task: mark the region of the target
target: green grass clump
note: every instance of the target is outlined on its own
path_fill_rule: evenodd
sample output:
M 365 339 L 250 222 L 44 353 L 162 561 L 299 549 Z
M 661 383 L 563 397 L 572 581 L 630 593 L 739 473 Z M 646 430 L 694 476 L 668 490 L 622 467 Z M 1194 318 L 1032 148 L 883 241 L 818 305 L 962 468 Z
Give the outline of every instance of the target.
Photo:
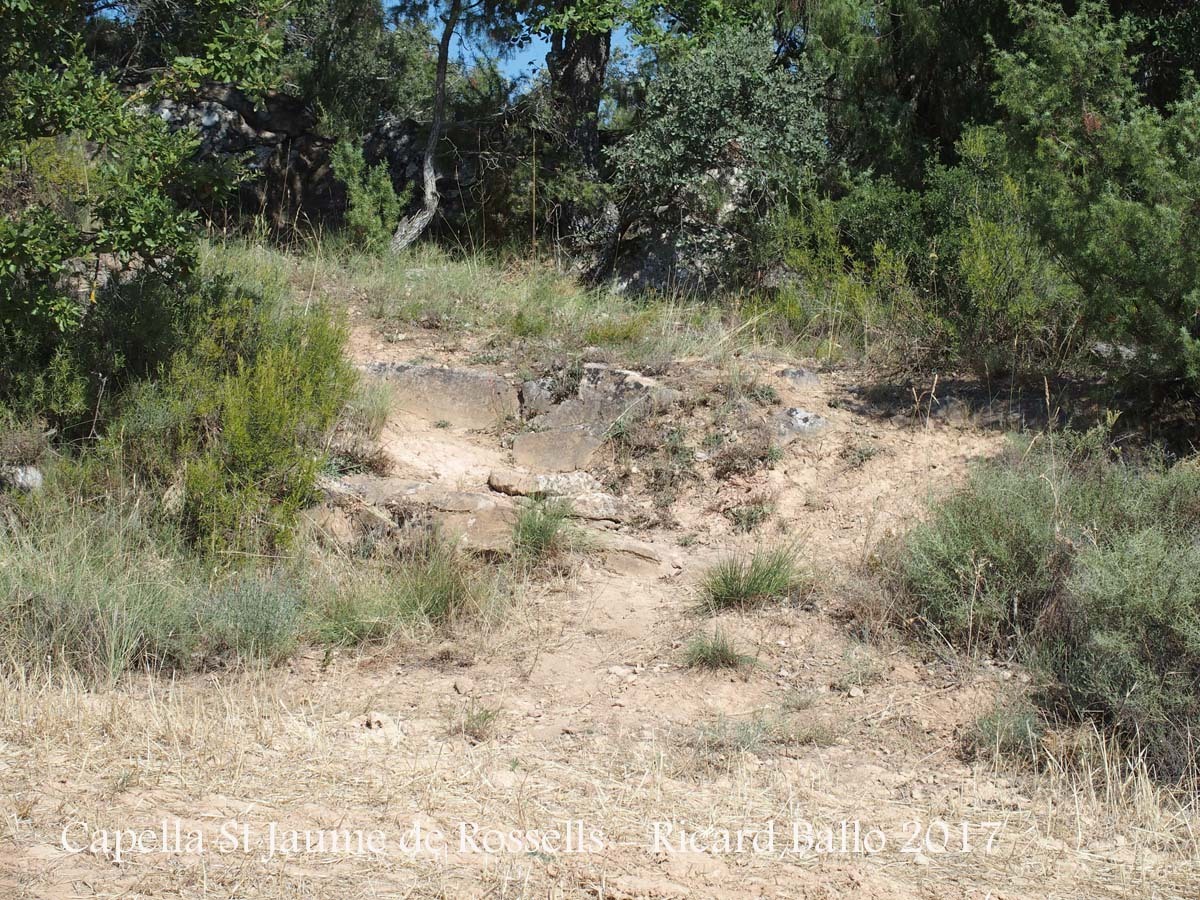
M 794 549 L 782 547 L 769 550 L 761 550 L 747 558 L 737 557 L 724 560 L 710 569 L 701 583 L 701 595 L 703 604 L 709 611 L 760 606 L 773 601 L 790 598 L 807 586 L 810 580 L 800 569 Z
M 145 519 L 136 511 L 76 509 L 58 516 L 40 507 L 30 507 L 20 518 L 14 513 L 0 514 L 0 666 L 50 676 L 75 672 L 95 681 L 110 682 L 128 668 L 170 666 L 187 663 L 197 645 L 192 608 L 195 591 L 204 587 L 194 568 L 178 565 L 168 548 L 159 545 Z
M 111 682 L 128 669 L 194 669 L 216 660 L 275 663 L 291 654 L 303 630 L 303 601 L 298 585 L 279 573 L 251 571 L 212 575 L 181 541 L 148 519 L 137 504 L 112 500 L 104 510 L 66 504 L 51 499 L 26 505 L 20 517 L 11 512 L 0 519 L 0 667 L 48 675 L 75 673 L 97 682 Z
M 743 668 L 753 661 L 752 657 L 739 651 L 734 642 L 718 627 L 711 635 L 706 633 L 696 635 L 687 646 L 684 657 L 686 665 L 690 667 L 713 670 Z
M 282 661 L 293 653 L 298 643 L 302 623 L 303 605 L 299 586 L 280 573 L 260 572 L 239 573 L 225 583 L 217 586 L 198 606 L 198 618 L 195 627 L 209 653 L 229 653 L 242 660 L 257 660 L 272 664 Z
M 735 532 L 745 534 L 755 530 L 769 519 L 773 510 L 772 504 L 760 501 L 729 508 L 726 513 L 732 524 Z
M 1132 753 L 1142 755 L 1156 772 L 1173 777 L 1190 766 L 1189 735 L 1200 729 L 1200 467 L 1191 459 L 1171 464 L 1154 454 L 1133 460 L 1112 450 L 1102 428 L 1088 433 L 1052 435 L 976 470 L 965 487 L 940 505 L 929 522 L 911 531 L 899 552 L 900 615 L 940 645 L 1018 658 L 1046 673 L 1056 684 L 1039 698 L 1046 711 L 1073 719 L 1089 719 L 1109 728 Z
M 1036 759 L 1044 732 L 1043 722 L 1036 708 L 1026 701 L 1014 701 L 1006 703 L 998 703 L 996 707 L 975 721 L 963 736 L 963 749 L 969 758 L 1005 758 L 1032 761 Z
M 568 549 L 570 543 L 565 522 L 572 512 L 569 503 L 559 498 L 535 501 L 523 507 L 518 513 L 513 532 L 514 549 L 517 556 L 532 564 L 541 563 L 559 555 Z

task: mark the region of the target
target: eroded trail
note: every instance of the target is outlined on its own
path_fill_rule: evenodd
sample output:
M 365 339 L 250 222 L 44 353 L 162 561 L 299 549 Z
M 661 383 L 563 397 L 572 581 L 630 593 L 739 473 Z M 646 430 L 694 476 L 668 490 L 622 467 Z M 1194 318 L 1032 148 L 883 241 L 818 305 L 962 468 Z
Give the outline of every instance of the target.
M 849 374 L 810 375 L 771 359 L 738 361 L 736 373 L 693 360 L 652 378 L 598 365 L 536 383 L 466 365 L 467 352 L 424 349 L 420 368 L 405 367 L 414 353 L 359 335 L 357 362 L 394 385 L 393 405 L 380 441 L 391 462 L 389 475 L 351 475 L 331 484 L 327 508 L 313 515 L 332 548 L 363 531 L 428 515 L 481 554 L 506 553 L 522 495 L 563 494 L 572 499 L 582 540 L 568 567 L 523 585 L 502 626 L 422 645 L 331 656 L 315 650 L 261 675 L 137 680 L 112 692 L 6 689 L 0 762 L 6 804 L 0 875 L 13 896 L 268 897 L 623 897 L 974 898 L 1185 897 L 1198 882 L 1187 853 L 1083 795 L 1065 812 L 1059 790 L 961 761 L 958 734 L 1018 681 L 1021 674 L 986 666 L 965 673 L 857 642 L 837 619 L 844 577 L 884 535 L 907 525 L 961 478 L 969 461 L 998 451 L 1003 437 L 963 416 L 879 415 L 861 398 Z M 707 567 L 728 554 L 793 543 L 815 569 L 820 589 L 810 603 L 709 617 L 696 611 L 697 584 Z M 64 852 L 63 827 L 76 845 L 97 830 L 157 824 L 168 816 L 209 843 L 172 853 Z M 740 673 L 705 673 L 683 665 L 683 644 L 716 623 L 755 660 Z M 285 842 L 287 830 L 382 832 L 382 853 L 307 852 Z M 763 433 L 783 449 L 754 465 L 755 436 Z M 232 819 L 253 847 L 217 844 Z

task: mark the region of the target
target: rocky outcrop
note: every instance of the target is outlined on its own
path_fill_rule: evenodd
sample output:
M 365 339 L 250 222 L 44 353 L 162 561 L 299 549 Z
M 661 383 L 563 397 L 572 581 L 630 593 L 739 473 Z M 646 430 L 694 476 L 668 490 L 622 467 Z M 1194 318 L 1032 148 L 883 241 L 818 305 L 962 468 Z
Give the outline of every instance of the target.
M 512 449 L 514 460 L 520 466 L 544 472 L 566 472 L 586 468 L 592 461 L 595 454 L 603 444 L 603 439 L 595 435 L 586 425 L 545 431 L 521 433 L 514 438 Z
M 320 133 L 313 109 L 301 99 L 281 92 L 269 92 L 258 102 L 229 85 L 210 84 L 199 87 L 186 99 L 162 98 L 146 111 L 162 118 L 173 130 L 190 128 L 199 136 L 201 158 L 219 161 L 243 161 L 250 176 L 239 185 L 238 204 L 244 213 L 265 214 L 277 231 L 287 231 L 299 224 L 335 226 L 341 222 L 346 202 L 344 185 L 334 176 L 329 162 L 334 139 Z M 381 119 L 363 143 L 368 163 L 385 162 L 398 190 L 420 179 L 421 144 L 417 122 L 390 117 Z M 205 198 L 197 197 L 192 202 L 205 206 Z
M 637 510 L 626 500 L 603 491 L 598 481 L 590 473 L 579 471 L 542 474 L 530 474 L 504 470 L 490 472 L 488 483 L 492 490 L 511 496 L 563 498 L 568 502 L 571 516 L 578 518 L 601 522 L 625 522 L 638 518 Z
M 517 464 L 540 471 L 563 472 L 586 467 L 592 460 L 595 452 L 620 421 L 638 418 L 666 409 L 683 398 L 681 393 L 637 372 L 597 363 L 583 365 L 577 384 L 568 392 L 559 391 L 558 379 L 546 378 L 526 382 L 522 387 L 522 412 L 536 431 L 518 435 L 513 441 L 513 453 Z
M 26 493 L 31 493 L 42 488 L 44 481 L 42 473 L 38 468 L 28 465 L 8 465 L 0 467 L 0 489 L 11 489 Z
M 520 410 L 516 388 L 498 375 L 459 369 L 417 365 L 377 363 L 365 366 L 367 372 L 389 381 L 394 387 L 394 408 L 436 422 L 445 422 L 453 426 L 474 429 L 493 427 L 507 420 L 519 418 Z

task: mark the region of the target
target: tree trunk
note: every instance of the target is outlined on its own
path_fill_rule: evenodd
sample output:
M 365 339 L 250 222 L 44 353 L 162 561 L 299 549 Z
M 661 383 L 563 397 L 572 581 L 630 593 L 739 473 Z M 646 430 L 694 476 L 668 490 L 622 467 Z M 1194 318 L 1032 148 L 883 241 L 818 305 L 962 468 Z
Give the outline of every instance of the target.
M 423 159 L 423 176 L 424 198 L 422 209 L 414 215 L 401 220 L 390 242 L 391 252 L 397 253 L 409 246 L 420 236 L 436 214 L 440 198 L 437 186 L 436 154 L 440 143 L 444 116 L 446 79 L 450 44 L 462 6 L 462 0 L 451 0 L 439 45 L 436 71 L 434 104 L 429 136 Z
M 547 64 L 556 100 L 566 119 L 566 137 L 568 148 L 580 163 L 594 174 L 598 173 L 601 162 L 598 117 L 603 85 L 610 54 L 611 31 L 585 32 L 569 30 L 553 33 L 551 41 L 551 48 L 547 56 Z

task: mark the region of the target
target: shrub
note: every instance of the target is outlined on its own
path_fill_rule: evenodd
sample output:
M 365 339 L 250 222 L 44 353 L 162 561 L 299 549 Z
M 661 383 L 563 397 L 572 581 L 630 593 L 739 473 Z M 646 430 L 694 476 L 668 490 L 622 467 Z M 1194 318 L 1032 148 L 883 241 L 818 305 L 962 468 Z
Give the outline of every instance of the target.
M 1144 748 L 1160 768 L 1173 773 L 1185 772 L 1192 761 L 1191 737 L 1200 726 L 1200 548 L 1193 539 L 1174 539 L 1162 529 L 1152 527 L 1117 537 L 1107 546 L 1090 548 L 1081 553 L 1067 588 L 1073 617 L 1066 625 L 1061 647 L 1052 644 L 1044 649 L 1050 664 L 1063 681 L 1070 709 L 1103 717 L 1131 746 Z
M 0 28 L 0 217 L 0 353 L 6 364 L 0 376 L 0 401 L 23 404 L 22 415 L 42 414 L 69 421 L 91 405 L 77 402 L 84 391 L 99 393 L 95 368 L 65 365 L 74 352 L 89 345 L 79 334 L 94 319 L 106 317 L 121 297 L 148 301 L 128 314 L 154 317 L 153 294 L 104 290 L 104 280 L 117 285 L 134 279 L 165 287 L 190 272 L 195 259 L 194 216 L 176 201 L 201 186 L 211 192 L 229 186 L 207 180 L 207 167 L 195 164 L 196 137 L 186 130 L 172 132 L 159 116 L 144 114 L 148 99 L 174 95 L 209 79 L 264 89 L 270 81 L 278 51 L 275 4 L 198 3 L 170 54 L 144 67 L 152 80 L 137 91 L 125 91 L 84 54 L 85 33 L 100 22 L 132 31 L 148 20 L 129 8 L 106 16 L 62 4 L 5 0 Z M 71 390 L 41 375 L 49 364 L 71 369 Z M 126 376 L 120 366 L 97 372 L 109 380 Z
M 287 544 L 298 510 L 310 501 L 321 464 L 322 439 L 345 404 L 355 378 L 343 355 L 345 327 L 322 308 L 303 313 L 271 298 L 225 287 L 200 291 L 179 302 L 177 330 L 188 349 L 175 353 L 159 378 L 135 383 L 116 403 L 117 412 L 100 449 L 109 461 L 162 490 L 179 493 L 177 517 L 192 540 L 213 550 L 231 547 L 258 549 Z
M 771 515 L 773 511 L 773 504 L 762 501 L 731 507 L 724 512 L 730 520 L 735 532 L 744 534 L 752 532 L 764 523 Z
M 1142 25 L 1131 17 L 1115 21 L 1107 3 L 1083 2 L 1070 16 L 1056 2 L 1022 4 L 1017 15 L 1023 28 L 1015 50 L 997 53 L 997 97 L 1005 116 L 1000 129 L 1005 146 L 1005 167 L 1029 195 L 1030 217 L 1037 234 L 1079 287 L 1083 303 L 1082 320 L 1091 339 L 1133 343 L 1135 351 L 1121 367 L 1161 381 L 1200 377 L 1200 322 L 1195 314 L 1200 293 L 1200 212 L 1192 198 L 1200 173 L 1200 91 L 1194 79 L 1186 79 L 1178 101 L 1160 110 L 1145 102 L 1137 58 L 1131 49 L 1142 37 Z
M 823 164 L 827 153 L 824 117 L 818 97 L 821 81 L 805 61 L 780 66 L 769 29 L 727 30 L 661 73 L 653 82 L 634 132 L 610 152 L 617 194 L 625 197 L 629 219 L 653 220 L 663 208 L 671 211 L 660 226 L 682 232 L 681 244 L 714 256 L 723 270 L 749 250 L 744 227 L 755 222 L 763 208 L 799 186 L 813 169 Z
M 1062 564 L 1056 541 L 1053 492 L 1047 482 L 991 465 L 975 472 L 964 490 L 940 503 L 930 523 L 919 525 L 907 535 L 901 561 L 902 576 L 911 591 L 920 596 L 920 612 L 927 625 L 957 645 L 991 652 L 1005 649 L 1009 642 L 1029 632 L 1057 590 Z
M 702 604 L 711 612 L 732 608 L 745 608 L 762 605 L 772 601 L 790 598 L 808 585 L 809 580 L 799 569 L 795 553 L 791 548 L 784 547 L 771 550 L 760 551 L 747 558 L 733 558 L 722 561 L 708 571 L 701 583 Z
M 348 234 L 353 243 L 365 250 L 376 251 L 387 247 L 406 201 L 396 195 L 386 164 L 367 166 L 360 150 L 346 139 L 336 143 L 331 156 L 331 164 L 336 175 L 346 186 L 347 200 L 345 223 Z
M 1166 777 L 1186 771 L 1188 734 L 1200 726 L 1200 468 L 1191 460 L 1170 465 L 1153 452 L 1141 459 L 1127 459 L 1111 450 L 1102 427 L 1085 434 L 1050 435 L 1035 446 L 1019 448 L 1008 459 L 979 467 L 962 490 L 942 503 L 929 522 L 909 532 L 900 554 L 898 572 L 902 596 L 909 598 L 909 617 L 940 645 L 1009 654 L 1047 672 L 1059 685 L 1038 697 L 1053 712 L 1105 723 L 1132 751 L 1143 753 L 1153 769 Z

